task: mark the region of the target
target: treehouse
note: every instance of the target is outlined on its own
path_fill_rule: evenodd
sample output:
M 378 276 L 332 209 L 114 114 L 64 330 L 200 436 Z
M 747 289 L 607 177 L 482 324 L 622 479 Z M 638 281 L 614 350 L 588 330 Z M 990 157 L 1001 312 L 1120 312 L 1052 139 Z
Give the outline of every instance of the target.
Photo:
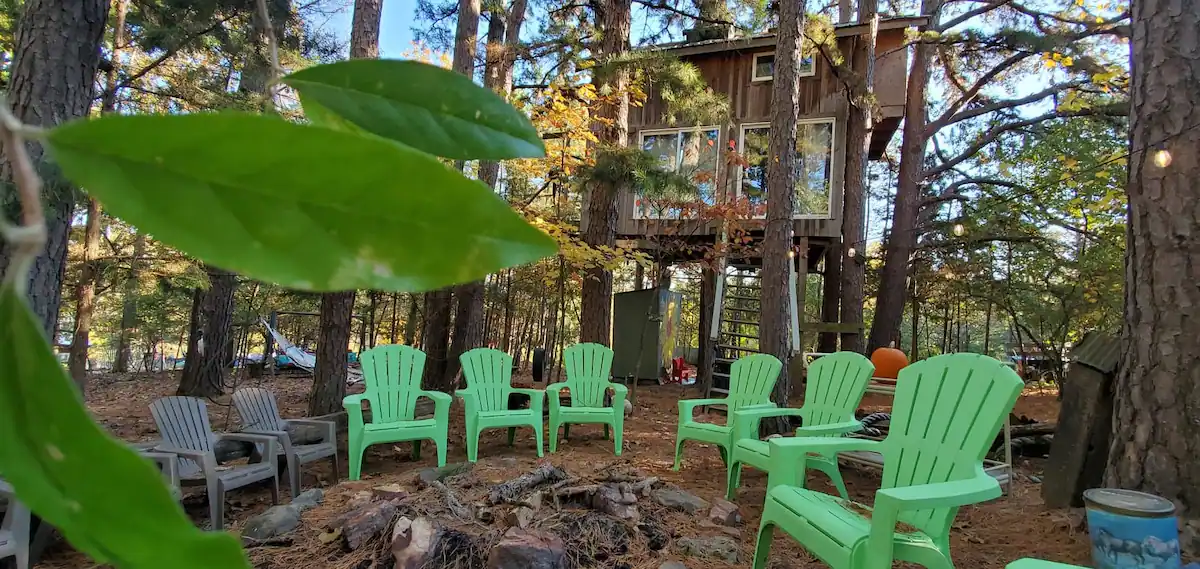
M 737 226 L 736 240 L 753 244 L 762 238 L 768 188 L 766 182 L 776 36 L 772 33 L 735 38 L 712 26 L 688 32 L 688 41 L 650 47 L 695 65 L 710 88 L 728 97 L 729 113 L 723 124 L 673 124 L 663 94 L 651 83 L 644 106 L 629 109 L 629 142 L 660 158 L 662 167 L 689 177 L 698 186 L 699 194 L 685 197 L 641 194 L 627 190 L 618 197 L 617 233 L 620 244 L 646 250 L 662 263 L 687 261 L 703 255 L 707 245 L 734 238 L 729 227 Z M 861 237 L 841 235 L 848 104 L 845 77 L 839 77 L 826 49 L 806 48 L 800 72 L 799 117 L 795 163 L 797 175 L 794 227 L 796 252 L 791 277 L 790 335 L 793 355 L 802 353 L 804 333 L 863 334 L 859 324 L 848 325 L 805 317 L 805 291 L 809 273 L 817 271 L 828 248 L 839 242 L 858 247 Z M 739 357 L 758 351 L 761 292 L 758 284 L 760 260 L 754 246 L 727 255 L 722 270 L 708 272 L 701 290 L 700 370 L 712 371 L 711 389 L 720 394 L 728 382 L 729 365 Z M 880 159 L 903 119 L 907 81 L 906 30 L 926 24 L 924 16 L 881 19 L 876 30 L 876 57 L 873 86 L 879 109 L 870 137 L 868 159 Z M 870 40 L 871 24 L 852 23 L 833 26 L 838 51 L 846 56 L 846 66 L 856 43 Z M 616 335 L 640 323 L 614 322 Z

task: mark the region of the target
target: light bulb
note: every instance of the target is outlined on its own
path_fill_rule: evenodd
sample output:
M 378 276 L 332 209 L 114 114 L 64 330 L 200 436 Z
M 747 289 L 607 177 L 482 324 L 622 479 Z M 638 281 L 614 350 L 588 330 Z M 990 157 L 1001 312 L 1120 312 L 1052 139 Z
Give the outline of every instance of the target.
M 964 225 L 960 223 L 958 223 L 953 226 L 953 232 L 955 236 L 962 236 L 966 233 L 966 229 Z
M 795 252 L 794 250 L 789 250 L 788 253 L 788 257 L 790 258 L 794 258 L 796 253 Z
M 846 256 L 850 258 L 854 258 L 856 255 L 856 249 L 853 247 L 849 247 L 846 252 Z
M 1153 159 L 1154 164 L 1160 168 L 1165 168 L 1169 167 L 1172 161 L 1172 157 L 1169 151 L 1165 149 L 1159 149 L 1154 152 Z

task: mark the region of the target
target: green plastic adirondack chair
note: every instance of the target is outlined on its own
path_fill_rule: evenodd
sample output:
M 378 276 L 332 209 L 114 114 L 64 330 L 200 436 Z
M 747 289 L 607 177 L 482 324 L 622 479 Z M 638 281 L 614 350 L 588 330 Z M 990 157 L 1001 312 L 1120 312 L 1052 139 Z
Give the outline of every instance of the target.
M 351 480 L 359 480 L 363 453 L 369 445 L 393 442 L 414 441 L 413 458 L 420 459 L 420 441 L 430 439 L 436 444 L 439 468 L 446 462 L 449 409 L 452 399 L 449 394 L 421 389 L 422 374 L 426 356 L 422 351 L 406 345 L 386 345 L 373 348 L 363 353 L 360 357 L 366 391 L 362 394 L 346 396 L 342 402 L 348 416 L 348 448 Z M 433 400 L 435 407 L 434 418 L 415 419 L 417 402 L 420 397 L 427 397 Z M 370 403 L 371 423 L 364 423 L 361 404 L 364 400 Z
M 740 358 L 733 363 L 730 370 L 729 391 L 726 398 L 714 398 L 683 400 L 678 402 L 679 418 L 673 470 L 679 470 L 683 446 L 687 439 L 718 445 L 723 460 L 727 462 L 732 445 L 733 424 L 738 410 L 753 407 L 775 407 L 769 398 L 782 368 L 782 363 L 771 354 L 755 354 Z M 701 406 L 725 405 L 727 410 L 727 425 L 696 422 L 693 417 L 694 408 Z
M 580 343 L 567 348 L 563 354 L 567 378 L 566 382 L 551 384 L 546 389 L 550 410 L 550 452 L 557 452 L 558 428 L 562 425 L 564 438 L 569 437 L 569 424 L 604 424 L 604 437 L 608 439 L 610 426 L 613 431 L 615 456 L 621 456 L 623 441 L 624 402 L 628 390 L 626 386 L 610 382 L 613 351 L 604 345 L 592 343 Z M 571 406 L 565 407 L 560 404 L 559 393 L 564 388 L 570 388 Z M 611 406 L 605 406 L 605 398 L 609 389 L 613 390 Z
M 803 420 L 802 427 L 796 430 L 795 436 L 840 436 L 861 429 L 861 423 L 855 419 L 854 415 L 874 371 L 874 365 L 865 357 L 855 352 L 838 352 L 818 358 L 809 366 L 803 405 L 800 409 L 786 408 L 768 408 L 742 409 L 735 412 L 733 440 L 734 444 L 728 465 L 727 484 L 727 498 L 732 500 L 739 483 L 743 464 L 766 471 L 770 466 L 770 444 L 758 439 L 758 427 L 762 418 L 782 416 L 800 416 Z M 808 456 L 806 466 L 823 472 L 829 477 L 843 498 L 849 498 L 835 456 Z
M 892 567 L 894 558 L 935 569 L 953 569 L 949 549 L 949 529 L 959 507 L 993 499 L 1002 495 L 998 481 L 984 472 L 982 461 L 1024 386 L 1017 374 L 994 358 L 978 354 L 947 354 L 906 366 L 899 374 L 888 438 L 882 441 L 850 438 L 810 437 L 772 439 L 769 487 L 762 516 L 753 568 L 766 569 L 774 527 L 785 531 L 833 569 L 883 569 Z M 852 451 L 874 451 L 884 455 L 882 488 L 875 493 L 874 509 L 802 487 L 807 454 L 814 452 L 829 456 Z
M 488 348 L 475 348 L 464 353 L 459 357 L 468 388 L 456 390 L 455 395 L 463 399 L 465 405 L 466 439 L 469 462 L 476 462 L 479 434 L 483 429 L 508 427 L 508 442 L 511 447 L 514 441 L 516 426 L 529 426 L 534 429 L 538 456 L 543 457 L 543 412 L 545 392 L 541 390 L 515 388 L 511 386 L 512 357 L 504 352 Z M 527 394 L 530 398 L 530 407 L 525 409 L 508 410 L 509 393 Z

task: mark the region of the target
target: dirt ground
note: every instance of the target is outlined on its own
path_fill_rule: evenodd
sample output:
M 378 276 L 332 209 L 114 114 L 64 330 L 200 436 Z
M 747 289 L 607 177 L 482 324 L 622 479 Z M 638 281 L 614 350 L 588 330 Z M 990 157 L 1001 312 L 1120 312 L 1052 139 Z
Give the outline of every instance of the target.
M 1044 509 L 1036 480 L 1042 468 L 1041 459 L 1017 459 L 1015 480 L 1006 496 L 985 504 L 961 509 L 952 532 L 952 550 L 957 567 L 973 569 L 1001 568 L 1017 558 L 1030 557 L 1086 565 L 1090 557 L 1086 533 L 1073 528 L 1069 514 Z M 682 471 L 671 471 L 678 399 L 698 396 L 690 387 L 642 385 L 637 388 L 634 415 L 625 421 L 625 450 L 621 458 L 613 457 L 611 441 L 603 440 L 599 426 L 573 426 L 571 441 L 560 441 L 558 453 L 545 455 L 551 462 L 573 473 L 590 472 L 622 460 L 652 476 L 656 476 L 710 501 L 723 495 L 726 472 L 715 447 L 688 444 Z M 361 482 L 346 482 L 344 472 L 335 478 L 328 460 L 305 466 L 303 486 L 326 488 L 324 505 L 306 513 L 293 547 L 256 547 L 249 552 L 257 569 L 361 569 L 360 559 L 340 553 L 335 544 L 321 544 L 316 538 L 321 521 L 335 516 L 356 491 L 393 483 L 412 488 L 416 469 L 437 465 L 431 443 L 426 442 L 421 461 L 412 462 L 409 444 L 375 446 L 368 450 Z M 120 438 L 133 441 L 158 438 L 148 406 L 154 398 L 172 394 L 178 383 L 173 373 L 127 377 L 101 376 L 91 382 L 86 400 L 96 419 Z M 736 499 L 744 518 L 739 538 L 743 563 L 736 565 L 679 556 L 672 547 L 648 555 L 625 555 L 618 567 L 655 569 L 666 560 L 682 560 L 690 569 L 711 569 L 750 566 L 767 476 L 748 467 Z M 531 431 L 519 431 L 515 447 L 505 446 L 503 429 L 485 432 L 479 449 L 480 461 L 473 472 L 484 482 L 499 483 L 532 469 L 537 460 Z M 268 491 L 260 486 L 229 493 L 226 527 L 235 533 L 245 520 L 271 505 Z M 273 389 L 286 417 L 302 417 L 311 379 L 303 376 L 253 382 Z M 775 569 L 801 569 L 825 567 L 784 534 L 776 532 L 770 566 Z M 1016 413 L 1041 421 L 1055 421 L 1058 408 L 1053 392 L 1028 392 L 1018 402 Z M 846 466 L 842 472 L 853 499 L 869 504 L 879 484 L 879 472 Z M 58 569 L 96 567 L 82 555 L 61 544 L 52 550 L 38 567 Z M 719 535 L 719 529 L 702 527 L 697 519 L 680 514 L 666 520 L 676 537 Z M 466 460 L 461 423 L 462 411 L 457 402 L 451 412 L 450 463 Z M 209 403 L 209 416 L 215 430 L 236 429 L 236 417 L 222 399 Z M 199 524 L 206 523 L 207 503 L 201 494 L 185 498 L 185 509 Z M 890 406 L 888 397 L 868 394 L 863 403 L 864 409 L 883 410 Z M 815 472 L 808 487 L 833 492 L 825 477 Z

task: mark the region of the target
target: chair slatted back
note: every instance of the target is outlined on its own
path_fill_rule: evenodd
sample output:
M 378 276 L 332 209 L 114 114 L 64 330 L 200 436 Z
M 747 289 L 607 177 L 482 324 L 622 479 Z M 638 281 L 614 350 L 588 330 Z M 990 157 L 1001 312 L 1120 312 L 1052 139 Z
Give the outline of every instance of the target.
M 406 345 L 386 345 L 373 348 L 362 353 L 360 357 L 367 397 L 370 404 L 373 423 L 391 423 L 414 420 L 421 387 L 421 380 L 426 359 L 426 354 L 420 350 Z
M 771 354 L 754 354 L 737 359 L 731 366 L 729 392 L 727 398 L 727 407 L 730 414 L 745 406 L 771 403 L 770 397 L 782 369 L 782 363 Z
M 825 425 L 854 420 L 854 413 L 861 401 L 875 368 L 871 361 L 862 355 L 854 352 L 838 352 L 817 358 L 808 368 L 802 414 L 805 426 Z
M 613 351 L 604 345 L 593 343 L 581 343 L 568 347 L 563 354 L 566 373 L 566 382 L 570 389 L 572 407 L 604 407 L 606 393 L 610 384 Z
M 475 392 L 480 412 L 508 410 L 508 396 L 511 390 L 512 357 L 503 351 L 487 348 L 475 348 L 464 353 L 459 357 L 468 388 Z
M 242 430 L 263 430 L 282 431 L 286 430 L 286 424 L 281 416 L 273 393 L 266 389 L 258 388 L 243 388 L 235 391 L 231 399 L 242 421 Z
M 155 400 L 151 405 L 151 411 L 160 435 L 164 441 L 173 446 L 185 449 L 212 453 L 214 446 L 214 438 L 208 418 L 206 404 L 202 399 L 192 397 L 170 396 Z M 201 466 L 191 459 L 179 458 L 179 470 L 181 476 L 190 476 L 202 471 Z

